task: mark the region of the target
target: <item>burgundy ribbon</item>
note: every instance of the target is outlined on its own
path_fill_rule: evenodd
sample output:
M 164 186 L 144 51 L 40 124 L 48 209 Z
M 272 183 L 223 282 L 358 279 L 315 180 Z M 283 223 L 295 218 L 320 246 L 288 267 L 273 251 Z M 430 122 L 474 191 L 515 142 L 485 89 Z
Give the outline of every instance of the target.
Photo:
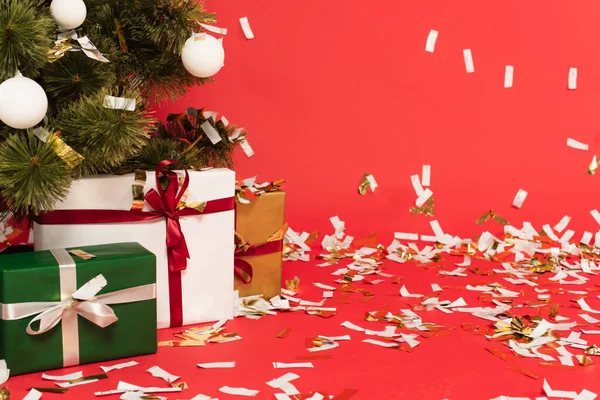
M 234 268 L 235 274 L 239 279 L 239 280 L 245 284 L 249 284 L 252 280 L 253 276 L 253 269 L 250 263 L 240 258 L 240 257 L 257 256 L 281 252 L 283 248 L 283 240 L 269 242 L 256 246 L 251 246 L 245 251 L 242 249 L 237 250 L 235 253 Z
M 57 210 L 44 213 L 37 218 L 36 223 L 43 225 L 90 224 L 113 223 L 148 221 L 164 218 L 166 219 L 166 241 L 169 271 L 170 327 L 182 326 L 183 322 L 182 287 L 181 272 L 187 268 L 187 259 L 189 259 L 189 252 L 179 219 L 181 217 L 215 213 L 234 210 L 234 197 L 220 199 L 208 201 L 203 211 L 190 208 L 179 209 L 178 205 L 189 184 L 189 174 L 185 169 L 185 177 L 182 187 L 178 187 L 178 176 L 174 171 L 164 170 L 167 166 L 179 163 L 172 160 L 164 160 L 156 166 L 156 182 L 158 190 L 152 189 L 145 195 L 145 201 L 152 207 L 154 211 L 126 210 Z M 161 174 L 169 179 L 169 184 L 165 192 L 159 180 Z

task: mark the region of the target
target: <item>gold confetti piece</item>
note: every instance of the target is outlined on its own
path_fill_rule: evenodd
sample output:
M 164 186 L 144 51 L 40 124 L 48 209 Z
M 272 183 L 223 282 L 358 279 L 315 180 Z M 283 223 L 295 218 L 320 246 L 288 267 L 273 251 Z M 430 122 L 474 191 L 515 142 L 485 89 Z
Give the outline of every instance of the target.
M 6 387 L 2 387 L 1 389 L 0 387 L 0 400 L 10 400 L 11 396 L 9 391 Z
M 555 303 L 551 305 L 549 314 L 549 318 L 554 319 L 555 319 L 559 312 L 559 304 L 557 303 Z
M 422 207 L 411 207 L 409 211 L 411 215 L 418 214 L 425 214 L 428 216 L 433 217 L 434 215 L 434 198 L 432 195 L 426 202 Z
M 591 175 L 595 175 L 599 165 L 598 160 L 598 156 L 594 156 L 588 168 L 587 173 Z
M 171 387 L 176 388 L 187 389 L 189 388 L 186 382 L 176 382 L 171 384 Z
M 96 258 L 96 256 L 79 249 L 73 249 L 75 250 L 71 250 L 68 252 L 84 260 L 89 260 L 93 258 Z
M 287 290 L 296 290 L 299 286 L 300 281 L 298 277 L 293 278 L 295 279 L 285 281 Z
M 371 189 L 371 192 L 375 192 L 375 190 L 378 186 L 372 174 L 365 173 L 360 184 L 358 188 L 358 192 L 359 194 L 365 196 L 369 188 Z
M 478 224 L 482 224 L 486 222 L 491 219 L 493 219 L 494 220 L 502 225 L 508 225 L 509 223 L 507 220 L 500 216 L 496 214 L 494 210 L 492 209 L 474 221 Z
M 593 345 L 585 349 L 585 354 L 592 355 L 600 355 L 600 350 L 597 345 Z
M 56 41 L 55 46 L 48 50 L 47 56 L 50 63 L 54 63 L 65 55 L 69 51 L 73 49 L 73 45 L 67 42 L 71 39 L 69 37 Z
M 291 332 L 292 330 L 292 328 L 285 328 L 284 330 L 279 333 L 276 337 L 279 338 L 287 338 Z

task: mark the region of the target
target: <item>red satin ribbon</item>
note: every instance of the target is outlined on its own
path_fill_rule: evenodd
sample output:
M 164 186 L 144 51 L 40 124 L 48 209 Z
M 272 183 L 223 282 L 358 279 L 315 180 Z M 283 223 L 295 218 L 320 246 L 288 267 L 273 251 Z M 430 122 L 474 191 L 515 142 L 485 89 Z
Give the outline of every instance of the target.
M 261 245 L 249 247 L 246 251 L 240 249 L 235 252 L 234 270 L 236 275 L 244 284 L 248 284 L 252 281 L 253 275 L 253 269 L 250 263 L 240 258 L 240 257 L 264 255 L 281 252 L 283 248 L 283 240 L 279 240 L 265 243 Z
M 183 322 L 181 271 L 186 270 L 189 253 L 179 220 L 180 217 L 215 213 L 233 210 L 235 204 L 234 197 L 220 199 L 209 201 L 203 211 L 189 208 L 178 209 L 179 203 L 189 184 L 189 174 L 185 170 L 185 179 L 180 189 L 178 185 L 178 176 L 174 171 L 164 170 L 167 166 L 179 163 L 172 160 L 164 160 L 156 166 L 156 182 L 158 190 L 152 189 L 145 195 L 145 201 L 152 207 L 154 211 L 124 210 L 57 210 L 44 213 L 37 218 L 36 223 L 44 225 L 88 224 L 135 222 L 156 220 L 162 218 L 166 218 L 166 241 L 169 271 L 170 327 L 182 326 Z M 165 192 L 159 180 L 161 174 L 169 179 L 169 184 Z

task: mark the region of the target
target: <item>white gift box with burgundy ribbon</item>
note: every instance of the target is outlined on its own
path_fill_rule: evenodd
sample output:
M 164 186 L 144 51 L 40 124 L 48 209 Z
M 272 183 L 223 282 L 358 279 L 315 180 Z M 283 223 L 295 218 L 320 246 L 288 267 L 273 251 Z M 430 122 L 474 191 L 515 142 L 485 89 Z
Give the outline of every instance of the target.
M 157 172 L 147 172 L 144 186 L 145 200 L 142 210 L 134 210 L 132 188 L 135 178 L 134 174 L 97 176 L 74 181 L 67 198 L 52 211 L 40 217 L 34 226 L 34 245 L 36 250 L 41 250 L 123 242 L 137 242 L 155 254 L 157 261 L 157 307 L 158 329 L 214 321 L 233 317 L 234 251 L 234 207 L 235 173 L 227 169 L 213 169 L 205 171 L 168 171 L 164 168 L 174 162 L 164 161 L 157 168 Z M 166 189 L 157 184 L 157 175 L 170 182 Z

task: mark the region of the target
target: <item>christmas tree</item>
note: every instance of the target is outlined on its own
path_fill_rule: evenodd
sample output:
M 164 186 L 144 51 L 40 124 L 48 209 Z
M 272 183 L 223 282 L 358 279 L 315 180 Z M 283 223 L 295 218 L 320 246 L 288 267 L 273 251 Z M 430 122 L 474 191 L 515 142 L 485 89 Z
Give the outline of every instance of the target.
M 182 96 L 190 86 L 207 83 L 223 64 L 223 51 L 220 41 L 203 32 L 215 21 L 215 15 L 204 11 L 203 4 L 193 1 L 175 0 L 0 0 L 0 108 L 0 214 L 35 215 L 50 209 L 68 193 L 72 179 L 103 173 L 125 173 L 140 169 L 151 169 L 163 159 L 175 159 L 187 168 L 201 168 L 209 166 L 231 166 L 231 152 L 245 134 L 235 127 L 205 116 L 201 110 L 189 109 L 185 113 L 170 116 L 165 125 L 156 121 L 150 108 L 152 104 Z M 206 135 L 207 128 L 219 136 L 217 140 Z

